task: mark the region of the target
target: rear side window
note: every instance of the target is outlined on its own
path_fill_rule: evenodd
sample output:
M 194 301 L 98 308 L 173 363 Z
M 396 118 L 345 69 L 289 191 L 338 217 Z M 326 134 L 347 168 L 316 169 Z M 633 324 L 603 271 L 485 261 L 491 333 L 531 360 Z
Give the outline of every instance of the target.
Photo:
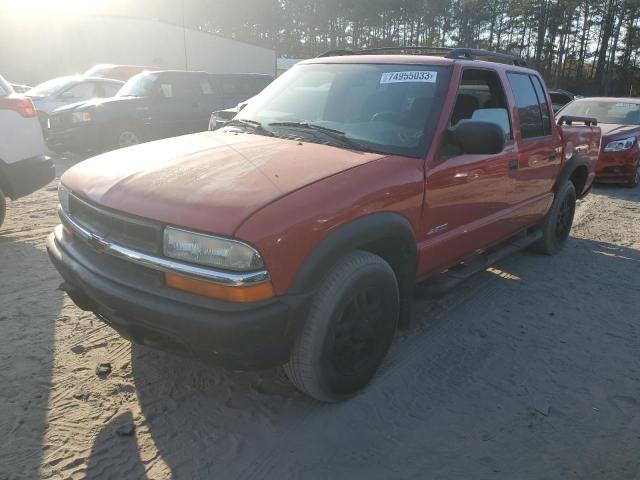
M 205 77 L 200 78 L 196 79 L 196 89 L 198 94 L 206 96 L 213 95 L 215 92 L 212 84 L 209 78 Z
M 551 135 L 551 123 L 549 111 L 549 108 L 543 88 L 539 78 L 533 75 L 529 77 L 533 83 L 536 94 L 540 108 L 542 117 L 543 135 Z
M 509 73 L 508 77 L 518 110 L 520 119 L 521 135 L 523 139 L 544 136 L 544 129 L 542 115 L 540 107 L 540 103 L 530 76 L 526 74 L 513 73 Z
M 238 79 L 227 77 L 220 77 L 220 87 L 223 94 L 228 95 L 233 95 L 237 94 L 242 93 L 242 87 L 237 80 Z

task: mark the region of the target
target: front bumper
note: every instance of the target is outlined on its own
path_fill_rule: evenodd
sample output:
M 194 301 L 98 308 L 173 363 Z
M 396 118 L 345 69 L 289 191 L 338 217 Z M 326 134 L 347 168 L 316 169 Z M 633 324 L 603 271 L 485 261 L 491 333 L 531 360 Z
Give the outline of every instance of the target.
M 85 153 L 91 151 L 99 151 L 104 146 L 104 132 L 95 124 L 89 124 L 71 127 L 64 129 L 49 129 L 47 133 L 46 140 L 47 146 L 53 151 L 59 153 L 65 152 L 80 153 Z
M 26 196 L 45 186 L 55 178 L 55 167 L 52 161 L 43 155 L 8 164 L 0 163 L 1 174 L 4 178 L 5 187 L 8 191 L 4 192 L 13 200 Z
M 601 183 L 625 183 L 633 179 L 640 161 L 640 150 L 637 145 L 628 151 L 616 152 L 601 152 L 596 169 L 596 182 Z
M 150 275 L 148 282 L 140 282 L 134 287 L 126 282 L 127 271 L 119 274 L 124 278 L 120 281 L 98 262 L 90 264 L 83 252 L 87 247 L 60 225 L 47 239 L 47 249 L 51 260 L 65 281 L 65 289 L 71 298 L 81 309 L 93 312 L 122 335 L 134 342 L 193 357 L 206 362 L 237 370 L 254 370 L 281 365 L 287 363 L 300 320 L 306 315 L 308 296 L 284 296 L 255 304 L 237 304 L 208 299 L 170 289 Z

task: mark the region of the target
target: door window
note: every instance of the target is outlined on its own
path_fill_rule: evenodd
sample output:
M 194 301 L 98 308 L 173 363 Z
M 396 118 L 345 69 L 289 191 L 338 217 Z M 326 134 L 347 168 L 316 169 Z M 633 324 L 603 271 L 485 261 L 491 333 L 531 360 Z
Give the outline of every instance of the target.
M 540 101 L 530 75 L 517 73 L 509 73 L 508 77 L 515 100 L 520 119 L 521 135 L 523 139 L 544 136 L 550 129 L 548 111 L 546 107 L 546 100 L 544 100 L 545 109 L 547 113 L 547 125 L 545 129 Z
M 496 71 L 487 70 L 465 69 L 463 73 L 457 93 L 456 102 L 454 106 L 449 125 L 454 128 L 461 120 L 469 119 L 497 123 L 503 130 L 507 141 L 512 138 L 512 131 L 509 117 L 507 101 L 502 83 Z M 443 155 L 449 157 L 463 154 L 458 145 L 446 142 L 443 149 Z
M 184 98 L 192 96 L 191 93 L 191 89 L 187 79 L 179 76 L 172 76 L 160 77 L 159 85 L 158 87 L 161 96 L 165 98 Z
M 93 98 L 96 94 L 96 84 L 92 82 L 85 82 L 83 83 L 77 84 L 66 90 L 63 94 L 64 98 L 69 99 L 84 99 Z

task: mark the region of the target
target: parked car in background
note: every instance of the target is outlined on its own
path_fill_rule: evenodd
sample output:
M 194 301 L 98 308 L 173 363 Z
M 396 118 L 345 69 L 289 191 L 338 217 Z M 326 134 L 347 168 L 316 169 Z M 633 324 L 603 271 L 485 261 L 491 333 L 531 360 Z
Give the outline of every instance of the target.
M 12 87 L 14 92 L 19 94 L 23 94 L 27 92 L 29 90 L 33 88 L 33 87 L 26 85 L 11 83 L 11 87 Z
M 85 72 L 83 76 L 92 77 L 97 77 L 121 80 L 126 82 L 133 76 L 146 71 L 152 71 L 161 70 L 157 67 L 151 67 L 127 65 L 98 64 Z
M 211 116 L 208 131 L 214 131 L 223 127 L 235 117 L 251 100 L 250 98 L 248 101 L 242 102 L 234 107 L 221 110 L 214 111 Z
M 61 221 L 47 241 L 48 252 L 71 299 L 133 341 L 189 355 L 235 369 L 263 369 L 284 364 L 286 375 L 302 392 L 322 401 L 344 400 L 364 388 L 381 365 L 399 327 L 408 327 L 416 285 L 424 294 L 436 294 L 512 252 L 529 246 L 549 256 L 559 252 L 569 237 L 577 199 L 589 193 L 598 156 L 601 132 L 592 119 L 581 119 L 586 125 L 556 125 L 542 77 L 515 57 L 468 49 L 454 49 L 444 58 L 423 55 L 349 55 L 303 61 L 257 96 L 224 129 L 160 141 L 101 155 L 76 165 L 63 175 L 59 192 Z M 476 61 L 476 55 L 498 62 Z
M 49 115 L 56 109 L 66 105 L 95 98 L 106 98 L 115 96 L 124 84 L 122 81 L 95 77 L 75 76 L 67 76 L 53 79 L 45 82 L 27 91 L 26 95 L 31 98 L 37 110 L 41 125 L 46 133 Z
M 231 75 L 181 71 L 143 72 L 130 79 L 114 98 L 73 104 L 55 111 L 50 120 L 50 129 L 47 142 L 53 151 L 69 151 L 83 154 L 130 146 L 147 141 L 207 130 L 212 111 L 232 106 L 258 93 L 273 78 L 265 75 L 241 74 Z
M 640 185 L 640 99 L 634 98 L 595 97 L 575 100 L 560 111 L 558 116 L 589 116 L 597 119 L 603 134 L 601 151 L 596 171 L 596 182 L 607 183 L 618 183 L 633 187 Z
M 557 112 L 565 105 L 569 103 L 578 97 L 572 93 L 565 90 L 559 89 L 550 89 L 549 94 L 551 99 L 553 111 Z
M 55 177 L 55 171 L 52 162 L 45 157 L 43 135 L 38 120 L 35 108 L 31 99 L 20 94 L 16 94 L 8 83 L 0 75 L 0 227 L 5 219 L 7 198 L 14 200 L 27 195 L 47 184 Z

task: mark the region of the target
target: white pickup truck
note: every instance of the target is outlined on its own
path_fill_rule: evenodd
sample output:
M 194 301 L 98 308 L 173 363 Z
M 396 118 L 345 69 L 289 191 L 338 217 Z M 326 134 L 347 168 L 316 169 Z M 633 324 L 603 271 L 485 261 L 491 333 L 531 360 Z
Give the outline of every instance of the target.
M 45 156 L 45 149 L 43 135 L 34 105 L 29 98 L 15 93 L 10 85 L 0 75 L 0 227 L 4 221 L 6 212 L 6 197 L 15 200 L 29 194 L 49 183 L 55 177 L 55 170 L 52 161 Z

